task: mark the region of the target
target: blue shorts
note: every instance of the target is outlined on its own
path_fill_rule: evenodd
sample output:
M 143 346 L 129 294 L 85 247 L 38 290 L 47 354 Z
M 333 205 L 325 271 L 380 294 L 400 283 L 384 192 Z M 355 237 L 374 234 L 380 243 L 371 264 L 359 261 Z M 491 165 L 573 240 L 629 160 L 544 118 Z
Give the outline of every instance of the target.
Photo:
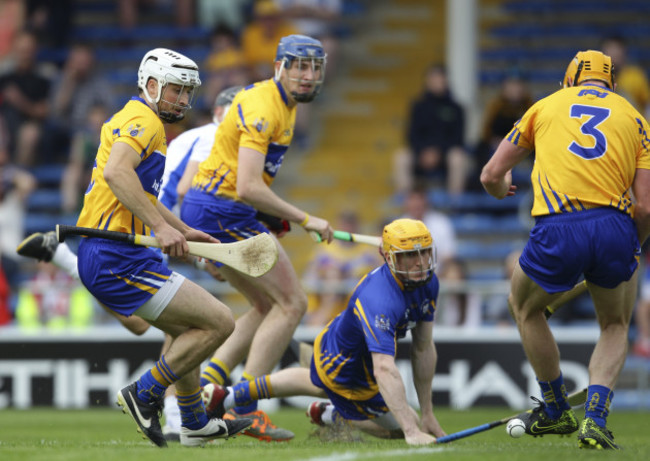
M 180 219 L 189 226 L 205 232 L 226 243 L 247 239 L 261 233 L 269 233 L 268 229 L 255 218 L 257 211 L 252 207 L 244 203 L 190 189 L 182 202 Z M 224 264 L 218 263 L 214 264 L 219 267 Z
M 341 396 L 330 389 L 322 382 L 317 373 L 314 359 L 312 357 L 310 368 L 310 374 L 311 382 L 317 387 L 323 389 L 336 409 L 345 419 L 356 420 L 366 420 L 376 418 L 390 411 L 380 393 L 378 393 L 370 399 L 361 401 L 350 400 Z
M 549 215 L 538 217 L 535 225 L 531 231 L 529 240 L 522 253 L 519 262 L 524 273 L 549 293 L 554 293 L 570 290 L 579 280 L 582 274 L 588 282 L 610 289 L 631 278 L 639 264 L 640 248 L 636 226 L 630 216 L 613 208 L 603 207 L 578 212 Z
M 83 238 L 79 244 L 78 253 L 78 266 L 80 279 L 84 285 L 97 300 L 115 312 L 128 316 L 148 301 L 167 281 L 172 273 L 162 260 L 161 253 L 145 247 L 109 240 L 94 238 Z

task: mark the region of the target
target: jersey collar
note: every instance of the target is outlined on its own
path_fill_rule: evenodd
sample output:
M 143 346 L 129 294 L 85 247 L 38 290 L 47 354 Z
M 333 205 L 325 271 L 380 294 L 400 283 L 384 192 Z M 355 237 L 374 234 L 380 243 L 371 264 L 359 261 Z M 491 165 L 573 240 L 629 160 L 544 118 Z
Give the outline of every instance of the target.
M 155 113 L 155 112 L 147 102 L 142 98 L 138 96 L 132 96 L 130 100 L 133 101 L 138 101 L 142 103 Z
M 279 81 L 276 81 L 275 79 L 273 80 L 279 91 L 282 99 L 286 106 L 289 107 L 289 100 L 287 95 L 282 85 Z

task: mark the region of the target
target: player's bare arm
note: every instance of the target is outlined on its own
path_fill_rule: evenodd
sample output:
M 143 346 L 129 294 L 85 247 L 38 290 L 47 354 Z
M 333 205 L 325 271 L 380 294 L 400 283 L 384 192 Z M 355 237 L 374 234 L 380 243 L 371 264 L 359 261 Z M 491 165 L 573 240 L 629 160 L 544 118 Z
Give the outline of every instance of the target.
M 436 440 L 430 435 L 425 433 L 420 430 L 416 414 L 412 408 L 408 405 L 404 385 L 400 374 L 395 363 L 394 357 L 386 354 L 376 353 L 373 352 L 372 355 L 375 378 L 378 384 L 380 392 L 392 414 L 393 414 L 404 434 L 405 439 L 407 443 L 416 445 L 432 443 Z
M 494 154 L 485 166 L 482 171 L 480 179 L 483 186 L 488 193 L 496 198 L 501 199 L 515 194 L 516 186 L 512 184 L 512 177 L 511 170 L 515 166 L 530 154 L 530 150 L 515 145 L 504 139 L 500 144 Z
M 308 231 L 312 230 L 318 232 L 323 240 L 332 241 L 333 231 L 330 225 L 326 220 L 310 215 L 282 199 L 263 181 L 264 155 L 253 149 L 240 146 L 237 182 L 237 194 L 244 201 L 258 210 L 302 225 Z
M 189 249 L 182 233 L 168 224 L 156 207 L 147 197 L 145 192 L 135 171 L 141 160 L 137 152 L 128 144 L 121 142 L 116 142 L 112 147 L 111 152 L 104 169 L 104 178 L 118 200 L 153 230 L 156 237 L 161 244 L 164 252 L 176 257 L 186 255 Z
M 650 234 L 650 170 L 644 169 L 637 169 L 632 187 L 636 201 L 634 218 L 637 228 L 639 241 L 642 246 Z
M 420 424 L 423 431 L 438 437 L 446 435 L 434 414 L 431 393 L 433 379 L 437 362 L 437 353 L 432 336 L 433 322 L 419 322 L 412 331 L 412 344 L 411 355 L 415 388 L 420 406 L 421 418 Z

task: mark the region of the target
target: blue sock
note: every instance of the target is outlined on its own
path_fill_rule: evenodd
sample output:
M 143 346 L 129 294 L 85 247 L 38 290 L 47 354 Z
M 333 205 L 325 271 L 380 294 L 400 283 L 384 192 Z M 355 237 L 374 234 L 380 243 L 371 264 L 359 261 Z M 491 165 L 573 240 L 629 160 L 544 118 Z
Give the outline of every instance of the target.
M 153 368 L 144 373 L 137 382 L 137 397 L 142 401 L 146 403 L 163 398 L 165 391 L 169 386 L 179 379 L 167 364 L 163 355 L 156 363 Z
M 218 359 L 213 358 L 201 374 L 200 381 L 201 386 L 205 386 L 209 383 L 212 383 L 220 385 L 225 385 L 230 373 L 228 366 L 222 361 Z
M 180 410 L 181 420 L 181 425 L 190 429 L 199 429 L 205 426 L 209 422 L 201 396 L 201 390 L 198 388 L 196 392 L 189 394 L 184 394 L 176 392 L 178 404 Z
M 606 421 L 609 411 L 609 407 L 614 394 L 612 390 L 604 386 L 598 385 L 589 385 L 587 399 L 585 405 L 585 418 L 591 418 L 601 427 L 606 427 Z
M 552 381 L 538 381 L 542 394 L 543 399 L 546 405 L 545 412 L 551 419 L 558 419 L 565 410 L 570 409 L 570 406 L 566 400 L 567 396 L 565 384 L 564 385 L 562 373 L 559 377 Z
M 244 373 L 238 383 L 233 388 L 235 396 L 235 401 L 237 405 L 233 408 L 236 413 L 241 415 L 253 412 L 257 410 L 258 405 L 257 401 L 251 401 L 250 388 L 249 384 L 252 379 L 247 379 L 247 373 Z M 249 377 L 254 379 L 252 376 Z

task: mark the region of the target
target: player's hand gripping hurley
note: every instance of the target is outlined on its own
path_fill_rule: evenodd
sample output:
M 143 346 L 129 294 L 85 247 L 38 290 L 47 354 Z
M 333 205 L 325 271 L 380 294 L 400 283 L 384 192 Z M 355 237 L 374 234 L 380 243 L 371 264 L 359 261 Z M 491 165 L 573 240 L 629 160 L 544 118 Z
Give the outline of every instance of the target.
M 245 240 L 229 243 L 216 243 L 188 241 L 189 253 L 205 259 L 219 262 L 243 273 L 255 277 L 262 276 L 272 268 L 278 259 L 278 251 L 274 240 L 269 234 L 263 233 Z M 67 235 L 76 235 L 101 238 L 129 243 L 137 245 L 161 248 L 160 244 L 155 237 L 150 236 L 74 226 L 56 225 L 57 240 L 62 243 Z

